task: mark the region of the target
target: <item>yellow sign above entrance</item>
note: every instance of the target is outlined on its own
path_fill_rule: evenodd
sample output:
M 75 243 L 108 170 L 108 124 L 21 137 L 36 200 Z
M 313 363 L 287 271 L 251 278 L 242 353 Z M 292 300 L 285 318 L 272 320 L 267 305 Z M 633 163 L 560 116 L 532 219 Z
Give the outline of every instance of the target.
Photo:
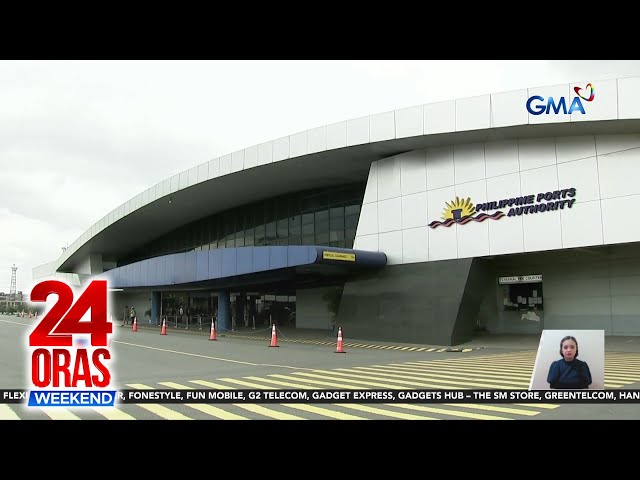
M 355 262 L 356 258 L 355 253 L 335 252 L 327 251 L 323 251 L 323 259 Z

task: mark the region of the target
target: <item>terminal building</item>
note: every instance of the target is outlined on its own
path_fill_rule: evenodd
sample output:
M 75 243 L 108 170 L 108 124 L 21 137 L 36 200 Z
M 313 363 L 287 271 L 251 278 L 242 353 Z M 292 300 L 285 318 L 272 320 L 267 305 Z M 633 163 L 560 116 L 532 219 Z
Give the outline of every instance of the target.
M 115 320 L 123 318 L 125 306 L 137 308 L 138 321 L 200 329 L 216 318 L 219 329 L 264 328 L 272 324 L 330 330 L 339 324 L 348 338 L 457 346 L 478 334 L 538 334 L 544 329 L 600 329 L 610 336 L 640 335 L 640 222 L 633 217 L 640 207 L 640 76 L 539 87 L 409 107 L 349 120 L 293 134 L 209 160 L 158 183 L 106 214 L 66 249 L 56 261 L 33 269 L 34 280 L 62 275 L 80 285 L 91 279 L 107 279 L 112 290 L 111 312 Z

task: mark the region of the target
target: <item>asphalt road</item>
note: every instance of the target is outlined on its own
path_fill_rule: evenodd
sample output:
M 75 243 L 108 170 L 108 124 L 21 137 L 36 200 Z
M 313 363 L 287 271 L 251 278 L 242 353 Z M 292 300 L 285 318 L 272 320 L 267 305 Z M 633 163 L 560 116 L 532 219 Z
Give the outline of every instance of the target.
M 535 350 L 512 348 L 488 348 L 464 352 L 425 352 L 350 347 L 345 354 L 335 353 L 335 345 L 298 342 L 281 342 L 277 348 L 271 348 L 266 341 L 242 338 L 219 337 L 217 341 L 209 341 L 207 335 L 180 334 L 171 331 L 165 336 L 159 335 L 159 329 L 140 329 L 136 332 L 115 323 L 111 341 L 113 385 L 116 389 L 245 389 L 527 389 L 535 360 Z M 448 419 L 462 420 L 603 419 L 640 419 L 639 404 L 614 405 L 552 404 L 402 404 L 395 402 L 374 404 L 297 404 L 289 403 L 267 404 L 124 404 L 111 408 L 72 410 L 56 407 L 47 409 L 0 404 L 0 419 L 60 419 L 213 420 L 217 419 L 340 420 L 375 419 L 411 420 Z M 0 389 L 29 389 L 30 361 L 27 336 L 34 319 L 0 316 Z M 606 352 L 605 388 L 640 388 L 640 352 Z

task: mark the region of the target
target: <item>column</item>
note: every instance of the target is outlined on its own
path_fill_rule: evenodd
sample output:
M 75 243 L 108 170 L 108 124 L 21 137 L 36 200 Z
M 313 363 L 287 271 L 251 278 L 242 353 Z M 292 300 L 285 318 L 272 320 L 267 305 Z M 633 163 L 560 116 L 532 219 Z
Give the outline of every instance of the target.
M 218 305 L 218 317 L 217 315 L 218 323 L 217 327 L 220 331 L 227 330 L 231 330 L 230 300 L 230 295 L 228 291 L 217 291 Z
M 159 291 L 152 291 L 151 306 L 151 323 L 157 326 L 159 325 L 160 309 L 161 296 Z

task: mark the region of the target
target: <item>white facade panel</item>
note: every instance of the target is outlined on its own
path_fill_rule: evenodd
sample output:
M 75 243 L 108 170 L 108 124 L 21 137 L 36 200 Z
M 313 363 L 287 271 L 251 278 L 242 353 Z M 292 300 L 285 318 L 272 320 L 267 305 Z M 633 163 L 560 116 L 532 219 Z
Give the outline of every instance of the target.
M 346 121 L 347 133 L 347 146 L 350 146 L 368 143 L 370 139 L 369 134 L 369 116 Z
M 455 103 L 456 109 L 456 131 L 461 131 L 485 129 L 490 128 L 490 95 L 479 96 L 457 100 Z
M 640 97 L 638 93 L 640 90 L 640 77 L 632 77 L 626 78 L 618 79 L 618 111 L 619 119 L 635 119 L 640 118 Z
M 215 178 L 219 176 L 220 176 L 220 158 L 216 158 L 209 161 L 209 179 Z
M 424 105 L 424 135 L 449 132 L 456 132 L 456 108 L 455 101 L 444 101 L 446 102 L 441 102 Z
M 426 156 L 427 190 L 431 190 L 453 185 L 454 183 L 454 155 L 453 146 L 446 146 L 442 147 L 434 147 L 426 149 Z
M 394 111 L 382 113 L 370 116 L 370 141 L 375 142 L 393 139 L 395 136 L 395 126 Z
M 600 199 L 597 161 L 596 157 L 593 157 L 580 160 L 558 164 L 557 168 L 558 172 L 558 182 L 560 189 L 572 188 L 576 188 L 576 198 L 578 203 L 587 202 Z
M 402 231 L 403 239 L 402 251 L 403 255 L 402 259 L 403 263 L 412 263 L 428 261 L 428 227 L 425 226 L 416 228 L 406 229 Z
M 563 248 L 570 248 L 586 246 L 599 245 L 603 243 L 602 221 L 600 201 L 595 199 L 595 201 L 585 202 L 576 201 L 571 208 L 560 210 L 561 223 L 562 227 L 562 240 Z
M 627 134 L 623 135 L 596 135 L 596 150 L 598 156 L 630 149 L 640 148 L 640 135 L 636 134 Z
M 488 224 L 489 244 L 489 255 L 498 255 L 524 252 L 523 227 L 522 217 L 518 216 L 508 217 L 509 207 L 498 210 L 503 212 L 506 215 L 498 220 L 488 219 L 484 221 Z M 490 215 L 496 211 L 486 212 Z
M 484 179 L 486 175 L 484 149 L 484 143 L 476 143 L 474 144 L 463 144 L 454 146 L 454 178 L 456 184 L 464 183 L 481 179 Z
M 595 140 L 595 136 L 577 136 L 575 137 L 560 137 L 556 138 L 556 156 L 558 164 L 562 163 L 596 156 Z
M 534 251 L 556 249 L 562 248 L 559 212 L 555 210 L 535 213 L 522 214 L 524 238 L 524 251 Z M 523 197 L 533 195 L 534 203 L 539 193 L 552 192 L 558 190 L 557 169 L 555 165 L 527 171 L 521 174 L 521 189 Z M 536 205 L 536 203 L 527 205 Z
M 515 125 L 524 125 L 528 124 L 528 113 L 524 107 L 527 99 L 527 89 L 500 93 L 491 95 L 491 127 L 496 128 Z
M 183 189 L 188 187 L 188 171 L 184 171 L 179 174 L 179 189 Z
M 532 110 L 535 114 L 529 113 L 529 124 L 557 123 L 570 122 L 570 115 L 559 108 L 561 102 L 565 102 L 567 112 L 569 111 L 570 102 L 570 88 L 568 84 L 561 85 L 549 86 L 532 88 L 528 89 L 528 98 L 526 102 L 530 104 Z M 550 106 L 549 101 L 552 97 L 556 109 Z M 529 101 L 533 96 L 542 97 Z M 526 103 L 521 107 L 526 110 Z M 567 100 L 569 105 L 566 105 Z
M 374 202 L 377 202 L 378 198 L 378 161 L 371 163 L 366 187 L 363 199 L 363 204 Z
M 347 131 L 346 122 L 340 122 L 326 126 L 326 149 L 328 150 L 346 147 L 347 143 Z
M 574 110 L 571 116 L 571 122 L 580 121 L 613 120 L 618 119 L 618 102 L 617 81 L 614 79 L 594 82 L 588 81 L 580 83 L 571 84 L 570 88 L 572 103 L 574 98 L 580 98 L 580 102 L 586 114 Z M 594 95 L 591 101 L 584 100 L 591 97 L 592 92 Z
M 162 182 L 163 187 L 162 188 L 163 192 L 163 196 L 169 195 L 172 192 L 171 187 L 171 178 L 168 178 Z
M 273 162 L 284 160 L 289 158 L 290 140 L 288 136 L 277 139 L 273 141 Z
M 457 225 L 453 225 L 449 227 L 440 226 L 435 228 L 429 228 L 429 261 L 457 258 L 457 244 L 456 231 Z M 455 190 L 453 186 L 429 191 L 428 190 L 427 197 L 428 224 L 434 221 L 445 221 L 441 218 L 448 202 L 451 203 L 455 198 Z
M 534 139 L 524 139 L 518 141 L 519 153 L 520 171 L 523 171 L 537 168 L 556 164 L 555 142 L 555 138 L 538 138 Z
M 242 151 L 236 151 L 231 154 L 232 158 L 231 163 L 231 173 L 237 172 L 243 170 L 244 168 L 244 150 L 240 150 Z
M 198 183 L 206 181 L 209 179 L 209 162 L 205 162 L 205 163 L 199 165 L 198 168 L 198 173 L 197 175 Z
M 552 191 L 558 190 L 558 179 L 556 166 L 548 166 L 524 172 L 520 174 L 522 196 L 534 195 L 535 197 L 539 193 L 554 192 Z
M 382 200 L 378 202 L 378 233 L 400 230 L 402 229 L 402 207 L 401 196 L 386 200 Z
M 354 249 L 368 251 L 372 251 L 376 252 L 379 251 L 378 246 L 378 234 L 374 234 L 370 235 L 356 236 L 354 243 Z
M 485 156 L 486 174 L 487 178 L 518 172 L 519 168 L 518 145 L 517 140 L 507 140 L 503 141 L 489 142 L 485 143 Z
M 174 193 L 178 191 L 179 187 L 180 174 L 176 174 L 170 178 L 170 193 Z
M 467 258 L 486 255 L 489 254 L 488 220 L 481 222 L 471 221 L 463 225 L 457 225 L 457 252 L 458 258 Z M 487 202 L 486 189 L 486 180 L 482 180 L 455 186 L 456 197 L 461 200 L 469 198 L 474 205 Z
M 373 202 L 375 203 L 363 204 L 357 228 L 356 236 L 363 236 L 378 233 L 378 202 Z
M 494 201 L 499 202 L 500 200 L 513 198 L 521 196 L 520 179 L 520 173 L 513 173 L 511 174 L 498 176 L 486 179 L 487 202 L 491 202 Z M 503 211 L 506 215 L 508 207 L 506 206 L 499 210 Z M 489 213 L 492 213 L 496 210 L 490 210 Z
M 407 229 L 425 226 L 427 225 L 427 196 L 426 192 L 419 192 L 419 193 L 407 195 L 401 198 L 402 206 L 402 228 Z
M 307 139 L 308 145 L 308 154 L 324 151 L 327 149 L 326 132 L 326 128 L 324 125 L 323 127 L 315 128 L 308 131 L 308 135 Z
M 640 148 L 636 149 L 607 154 L 598 156 L 598 169 L 600 182 L 600 192 L 603 199 L 636 194 L 640 193 L 640 183 L 638 180 L 640 173 Z
M 524 238 L 524 248 L 526 252 L 561 249 L 562 245 L 560 215 L 558 210 L 548 211 L 522 215 Z
M 384 159 L 378 161 L 378 169 L 377 173 L 378 177 L 378 201 L 401 196 L 401 163 L 399 158 L 396 156 Z
M 632 195 L 621 197 L 601 200 L 602 217 L 604 244 L 610 244 L 632 242 L 640 240 L 640 222 L 630 220 L 630 216 L 635 212 L 640 211 L 640 195 Z
M 247 169 L 255 167 L 258 165 L 258 146 L 256 145 L 248 148 L 244 150 L 244 169 Z
M 401 189 L 402 195 L 406 195 L 426 191 L 426 150 L 418 150 L 399 155 L 401 166 Z
M 263 165 L 268 164 L 273 162 L 273 142 L 266 142 L 258 146 L 258 165 Z
M 198 167 L 196 166 L 188 170 L 188 186 L 192 186 L 198 183 Z
M 396 130 L 395 134 L 396 138 L 403 138 L 423 135 L 424 129 L 424 110 L 423 106 L 417 106 L 396 110 L 395 113 L 395 118 Z
M 302 156 L 307 154 L 307 150 L 308 132 L 304 131 L 290 136 L 290 159 L 298 156 Z
M 393 231 L 395 232 L 380 233 L 378 237 L 379 251 L 384 252 L 387 257 L 387 265 L 402 264 L 402 254 L 403 236 L 402 231 Z
M 232 157 L 231 154 L 230 154 L 220 157 L 220 176 L 227 175 L 231 173 L 231 161 Z

